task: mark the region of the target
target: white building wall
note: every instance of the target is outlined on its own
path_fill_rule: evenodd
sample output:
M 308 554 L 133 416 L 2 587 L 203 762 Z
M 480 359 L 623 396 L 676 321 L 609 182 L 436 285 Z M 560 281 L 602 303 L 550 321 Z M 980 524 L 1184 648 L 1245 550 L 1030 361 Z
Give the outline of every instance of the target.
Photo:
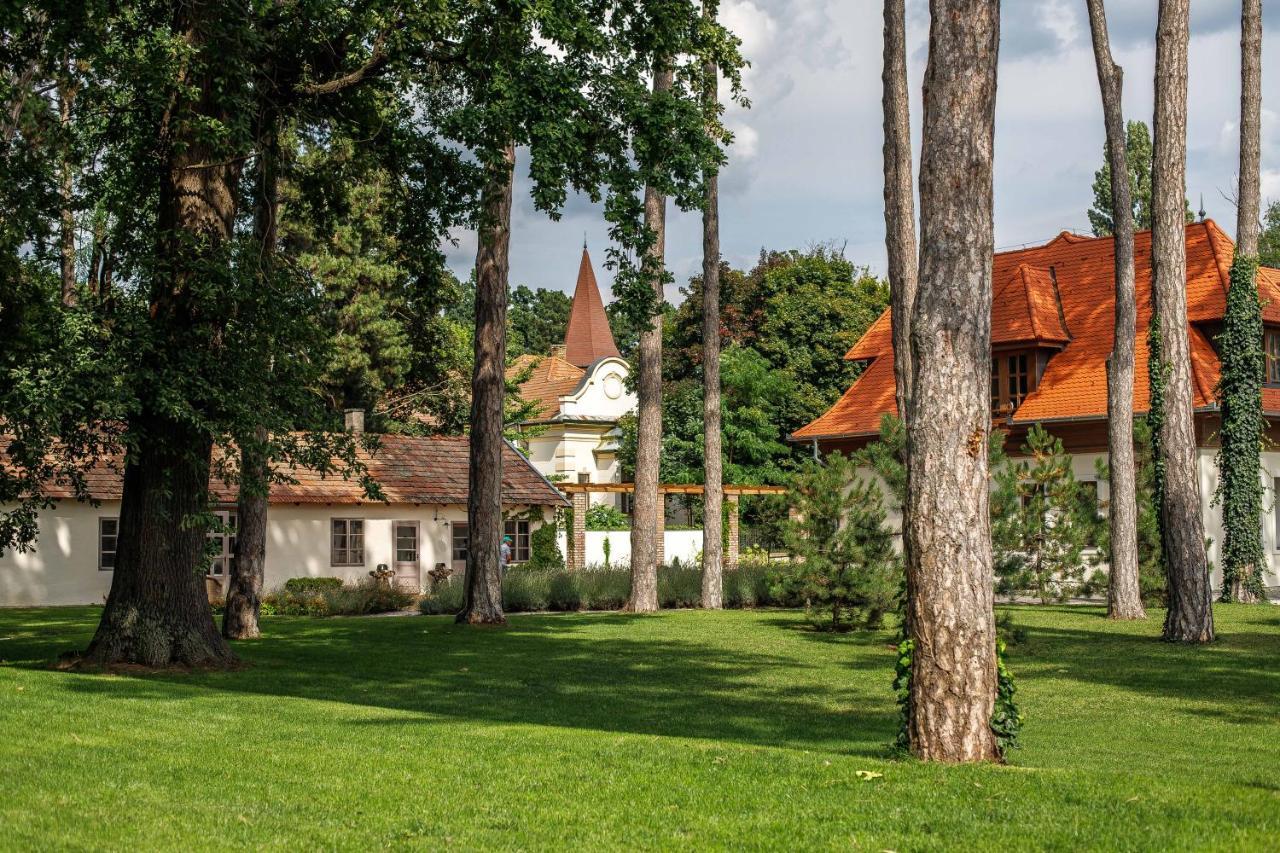
M 293 577 L 339 577 L 351 582 L 367 578 L 380 562 L 394 568 L 393 524 L 398 521 L 417 521 L 419 532 L 419 582 L 426 587 L 426 573 L 440 563 L 451 565 L 452 524 L 466 521 L 465 506 L 401 505 L 332 506 L 312 505 L 274 505 L 269 509 L 265 569 L 265 587 L 271 590 Z M 103 603 L 109 591 L 113 572 L 98 570 L 98 519 L 119 517 L 119 501 L 103 502 L 99 507 L 63 500 L 56 509 L 40 513 L 38 539 L 27 552 L 6 552 L 0 559 L 0 606 L 35 606 Z M 337 567 L 331 565 L 330 521 L 335 518 L 356 518 L 364 520 L 364 565 Z M 511 517 L 525 517 L 528 507 L 507 508 Z M 550 510 L 544 510 L 544 521 L 550 518 Z
M 589 567 L 601 567 L 606 565 L 604 543 L 609 542 L 609 565 L 615 568 L 628 568 L 630 564 L 630 530 L 605 531 L 590 530 L 585 532 L 585 564 Z M 669 564 L 676 559 L 687 565 L 695 562 L 702 549 L 703 532 L 699 530 L 665 530 L 664 535 L 664 562 Z M 565 533 L 561 531 L 558 537 L 558 543 L 562 554 L 567 554 Z

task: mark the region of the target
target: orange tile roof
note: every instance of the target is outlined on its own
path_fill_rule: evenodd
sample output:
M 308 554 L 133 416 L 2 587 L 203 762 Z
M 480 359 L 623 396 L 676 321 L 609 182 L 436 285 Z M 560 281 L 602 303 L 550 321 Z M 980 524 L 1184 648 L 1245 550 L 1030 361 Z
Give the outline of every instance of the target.
M 579 367 L 587 367 L 601 358 L 620 355 L 613 337 L 587 249 L 584 245 L 581 261 L 565 338 L 566 358 L 568 362 Z
M 443 436 L 425 437 L 381 434 L 376 452 L 359 451 L 358 456 L 381 487 L 388 504 L 466 504 L 468 497 L 469 438 L 463 436 Z M 324 476 L 306 468 L 286 472 L 297 482 L 273 484 L 270 491 L 270 503 L 335 504 L 347 505 L 370 503 L 357 479 L 345 479 L 339 474 Z M 506 444 L 503 453 L 503 504 L 508 505 L 563 505 L 566 499 L 515 449 Z M 90 493 L 96 500 L 119 500 L 122 492 L 122 466 L 120 457 L 98 459 L 87 477 Z M 236 489 L 218 480 L 211 480 L 210 490 L 220 502 L 235 501 Z M 68 486 L 55 485 L 46 488 L 50 496 L 63 499 L 75 497 Z
M 1105 362 L 1113 343 L 1114 281 L 1113 240 L 1063 233 L 1045 245 L 996 254 L 993 259 L 993 343 L 1040 342 L 1063 346 L 1050 359 L 1037 389 L 1025 399 L 1012 418 L 1017 422 L 1106 418 Z M 1195 407 L 1212 408 L 1220 366 L 1203 325 L 1222 319 L 1234 244 L 1211 219 L 1186 226 L 1187 298 Z M 849 391 L 823 415 L 794 433 L 793 439 L 828 438 L 876 433 L 881 415 L 896 412 L 889 311 L 884 312 L 845 357 L 872 363 Z M 1135 234 L 1135 264 L 1138 317 L 1134 411 L 1145 412 L 1149 406 L 1146 331 L 1150 320 L 1151 232 Z M 1259 275 L 1259 290 L 1264 302 L 1264 322 L 1280 326 L 1280 270 L 1262 269 Z M 1264 410 L 1280 413 L 1280 389 L 1263 389 Z
M 526 401 L 538 404 L 538 412 L 531 422 L 544 422 L 554 418 L 560 413 L 560 398 L 575 391 L 585 375 L 585 370 L 555 355 L 544 356 L 522 355 L 507 370 L 508 380 L 516 379 L 526 371 L 530 371 L 528 378 L 518 386 L 520 396 Z

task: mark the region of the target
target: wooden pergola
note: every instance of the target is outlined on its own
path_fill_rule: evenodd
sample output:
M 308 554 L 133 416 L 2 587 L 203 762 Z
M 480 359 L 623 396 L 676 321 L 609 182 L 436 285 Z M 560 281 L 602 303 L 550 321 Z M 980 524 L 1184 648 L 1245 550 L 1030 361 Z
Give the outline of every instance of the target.
M 572 526 L 566 538 L 566 566 L 572 570 L 585 568 L 586 538 L 585 521 L 591 494 L 617 494 L 635 493 L 635 483 L 559 483 L 555 486 L 570 499 L 574 511 Z M 725 485 L 722 489 L 728 517 L 727 545 L 725 563 L 727 568 L 736 568 L 739 558 L 739 501 L 743 495 L 784 495 L 788 489 L 779 486 Z M 664 556 L 666 496 L 670 494 L 687 495 L 704 495 L 705 487 L 699 484 L 660 484 L 658 488 L 659 496 L 657 538 L 657 559 L 661 566 Z

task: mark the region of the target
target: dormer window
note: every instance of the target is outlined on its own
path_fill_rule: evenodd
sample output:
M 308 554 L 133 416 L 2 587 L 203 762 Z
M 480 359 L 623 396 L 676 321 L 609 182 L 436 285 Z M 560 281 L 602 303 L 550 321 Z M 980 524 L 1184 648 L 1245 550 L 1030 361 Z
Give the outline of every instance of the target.
M 1012 414 L 1031 391 L 1034 377 L 1032 369 L 1033 361 L 1030 352 L 1021 352 L 999 353 L 993 356 L 991 364 L 991 404 L 993 415 L 1006 416 Z

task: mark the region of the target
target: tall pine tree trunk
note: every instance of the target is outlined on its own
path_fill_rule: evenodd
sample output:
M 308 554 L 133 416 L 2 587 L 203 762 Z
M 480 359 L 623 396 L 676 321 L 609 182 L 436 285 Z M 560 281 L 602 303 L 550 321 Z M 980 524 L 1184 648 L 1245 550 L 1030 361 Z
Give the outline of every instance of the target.
M 655 239 L 645 260 L 644 269 L 652 278 L 657 308 L 648 327 L 640 335 L 638 347 L 638 375 L 637 442 L 631 544 L 631 589 L 626 609 L 635 612 L 650 612 L 658 610 L 657 579 L 658 512 L 662 511 L 659 496 L 659 469 L 662 434 L 662 311 L 666 196 L 655 186 L 650 184 L 645 187 L 644 208 L 645 226 Z M 655 98 L 670 90 L 673 84 L 673 71 L 661 60 L 655 71 L 652 90 Z
M 885 218 L 896 397 L 898 416 L 905 422 L 911 405 L 912 367 L 910 324 L 918 287 L 918 269 L 910 123 L 910 100 L 907 75 L 905 0 L 885 0 L 884 11 L 882 98 L 884 140 L 883 151 Z M 910 566 L 912 558 L 908 534 L 908 509 L 905 502 L 900 509 L 904 565 Z M 909 434 L 903 449 L 903 460 L 909 482 Z M 908 600 L 911 596 L 912 570 L 906 572 Z
M 997 689 L 997 672 L 988 489 L 991 270 L 993 246 L 992 173 L 999 11 L 996 0 L 934 0 L 926 76 L 921 171 L 921 247 L 918 292 L 911 319 L 913 378 L 907 426 L 910 439 L 908 521 L 908 545 L 913 556 L 908 607 L 909 634 L 914 643 L 908 714 L 908 743 L 913 754 L 927 761 L 968 762 L 999 760 L 999 749 L 991 724 Z
M 1168 641 L 1207 642 L 1214 638 L 1210 585 L 1205 548 L 1193 407 L 1186 304 L 1185 201 L 1188 24 L 1189 0 L 1160 0 L 1157 31 L 1153 157 L 1153 189 L 1152 284 L 1154 308 L 1161 328 L 1159 358 L 1167 374 L 1164 397 L 1165 409 L 1159 444 L 1164 470 L 1162 501 L 1162 542 L 1168 576 L 1169 604 L 1162 636 Z
M 1107 363 L 1111 542 L 1108 613 L 1112 619 L 1142 619 L 1146 616 L 1141 597 L 1137 549 L 1136 471 L 1133 432 L 1133 399 L 1136 350 L 1136 307 L 1132 200 L 1129 180 L 1113 180 L 1111 201 L 1114 241 L 1115 304 L 1113 348 Z M 1087 0 L 1095 57 L 1103 107 L 1109 165 L 1113 175 L 1127 175 L 1126 131 L 1122 110 L 1123 71 L 1112 59 L 1103 0 Z
M 1256 281 L 1260 222 L 1260 134 L 1262 33 L 1261 0 L 1243 0 L 1241 24 L 1241 113 L 1240 124 L 1237 240 L 1223 331 L 1222 374 L 1218 392 L 1222 415 L 1219 484 L 1224 530 L 1222 556 L 1223 600 L 1252 604 L 1264 596 L 1261 581 L 1266 559 L 1260 534 L 1263 493 L 1260 470 L 1263 435 L 1267 424 L 1262 414 L 1261 391 L 1265 360 L 1262 350 L 1263 325 Z
M 120 512 L 116 562 L 110 592 L 96 633 L 82 660 L 87 665 L 134 663 L 150 666 L 226 664 L 236 659 L 215 625 L 207 599 L 203 574 L 207 527 L 209 475 L 213 437 L 188 418 L 180 418 L 147 395 L 126 428 L 127 455 Z M 186 34 L 190 50 L 189 65 L 160 135 L 167 157 L 158 200 L 157 272 L 153 280 L 148 323 L 158 370 L 164 360 L 181 357 L 193 347 L 216 348 L 221 334 L 200 315 L 198 278 L 209 267 L 225 263 L 225 248 L 234 227 L 241 160 L 203 130 L 209 122 L 228 122 L 235 81 L 221 76 L 220 57 L 240 47 L 234 31 L 220 20 L 219 4 L 191 2 L 176 5 L 175 30 Z
M 252 435 L 240 441 L 241 473 L 237 503 L 237 532 L 232 562 L 228 575 L 222 633 L 227 639 L 252 639 L 260 636 L 259 619 L 262 593 L 265 582 L 265 561 L 270 481 L 267 429 L 259 426 Z M 263 276 L 272 275 L 277 245 L 279 159 L 280 155 L 279 128 L 274 116 L 268 116 L 260 136 L 255 226 L 255 239 L 259 254 L 259 267 Z
M 703 215 L 703 313 L 702 317 L 704 388 L 704 515 L 702 581 L 702 607 L 720 610 L 723 606 L 723 469 L 721 425 L 720 336 L 720 251 L 717 171 L 709 170 L 705 176 L 706 188 Z M 708 61 L 704 66 L 704 108 L 713 113 L 717 106 L 717 67 Z M 714 21 L 715 5 L 709 2 L 704 5 L 704 16 Z
M 508 143 L 498 161 L 489 165 L 483 200 L 483 218 L 479 233 L 476 267 L 475 330 L 470 431 L 468 520 L 469 544 L 465 580 L 465 603 L 456 621 L 474 624 L 504 624 L 500 555 L 503 526 L 502 509 L 502 467 L 505 384 L 506 325 L 513 170 L 515 158 L 514 144 Z

